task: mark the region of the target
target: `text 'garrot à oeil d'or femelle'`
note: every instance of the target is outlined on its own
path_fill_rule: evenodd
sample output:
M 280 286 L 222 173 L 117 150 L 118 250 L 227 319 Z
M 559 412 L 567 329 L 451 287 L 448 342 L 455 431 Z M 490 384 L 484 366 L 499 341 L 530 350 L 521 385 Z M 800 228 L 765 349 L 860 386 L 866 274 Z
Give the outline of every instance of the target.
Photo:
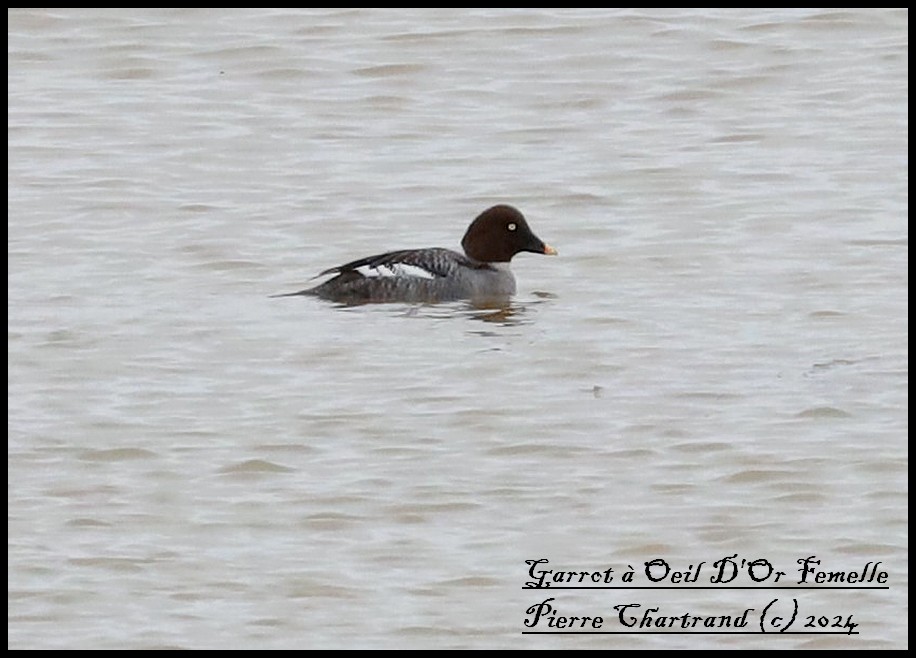
M 714 585 L 763 584 L 784 583 L 791 578 L 786 571 L 779 570 L 768 560 L 764 558 L 749 560 L 735 554 L 710 562 L 704 561 L 674 567 L 661 557 L 644 562 L 639 571 L 631 565 L 618 569 L 611 567 L 583 570 L 558 570 L 546 567 L 550 561 L 546 558 L 527 560 L 529 580 L 524 583 L 525 588 L 575 587 L 579 588 L 592 587 L 596 588 L 637 583 L 686 584 L 710 583 Z M 821 562 L 815 555 L 797 560 L 797 584 L 831 585 L 844 584 L 887 584 L 888 572 L 879 569 L 881 562 L 868 561 L 862 568 L 850 570 L 829 570 L 820 568 Z

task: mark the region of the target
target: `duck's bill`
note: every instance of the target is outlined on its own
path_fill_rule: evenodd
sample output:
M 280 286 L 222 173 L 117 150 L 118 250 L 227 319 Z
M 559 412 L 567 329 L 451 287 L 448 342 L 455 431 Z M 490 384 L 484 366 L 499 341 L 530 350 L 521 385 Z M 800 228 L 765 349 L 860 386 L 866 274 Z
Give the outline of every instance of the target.
M 543 253 L 546 255 L 556 255 L 558 254 L 557 250 L 553 247 L 545 243 Z

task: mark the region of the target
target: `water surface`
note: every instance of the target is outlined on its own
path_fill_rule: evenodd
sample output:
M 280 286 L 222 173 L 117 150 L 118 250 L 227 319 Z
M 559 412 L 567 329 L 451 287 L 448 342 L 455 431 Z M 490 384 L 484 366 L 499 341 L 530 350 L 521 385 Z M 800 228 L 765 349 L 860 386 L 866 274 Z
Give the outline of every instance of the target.
M 908 11 L 902 10 L 13 10 L 8 11 L 9 648 L 906 648 L 908 556 Z M 544 592 L 523 591 L 528 559 L 547 557 L 559 569 L 623 569 L 659 557 L 684 566 L 732 555 L 764 559 L 795 576 L 796 560 L 815 554 L 832 570 L 857 570 L 876 560 L 888 571 L 890 590 L 794 592 L 804 614 L 856 616 L 858 636 L 521 635 L 526 611 Z M 339 308 L 316 299 L 268 297 L 302 288 L 317 271 L 395 247 L 456 246 L 470 219 L 493 203 L 514 203 L 561 257 L 518 256 L 519 294 L 504 313 L 449 305 Z M 612 617 L 614 604 L 637 602 L 680 614 L 730 614 L 765 606 L 779 591 L 553 591 L 563 612 Z

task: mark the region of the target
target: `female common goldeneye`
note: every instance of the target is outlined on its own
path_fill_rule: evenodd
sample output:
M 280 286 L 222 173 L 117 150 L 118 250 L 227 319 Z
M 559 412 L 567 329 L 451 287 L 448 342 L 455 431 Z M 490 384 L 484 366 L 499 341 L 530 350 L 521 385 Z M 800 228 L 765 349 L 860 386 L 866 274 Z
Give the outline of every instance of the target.
M 496 205 L 484 211 L 470 225 L 461 242 L 464 254 L 442 248 L 415 249 L 394 251 L 353 261 L 321 272 L 318 276 L 337 275 L 316 287 L 280 296 L 311 295 L 340 303 L 355 304 L 375 302 L 410 302 L 431 303 L 462 299 L 485 300 L 502 300 L 516 293 L 516 281 L 508 266 L 513 256 L 523 251 L 552 255 L 558 252 L 534 235 L 521 212 L 508 205 Z

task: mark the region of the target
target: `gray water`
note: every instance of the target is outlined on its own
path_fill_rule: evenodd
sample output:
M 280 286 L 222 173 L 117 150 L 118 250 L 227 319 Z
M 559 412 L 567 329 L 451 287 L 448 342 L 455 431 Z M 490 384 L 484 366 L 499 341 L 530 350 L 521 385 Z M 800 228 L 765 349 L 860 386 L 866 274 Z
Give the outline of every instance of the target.
M 734 648 L 905 648 L 908 643 L 908 10 L 8 10 L 9 648 Z M 470 219 L 497 202 L 515 204 L 559 258 L 523 254 L 513 262 L 520 290 L 509 309 L 387 305 L 344 308 L 309 298 L 269 298 L 307 285 L 314 274 L 341 262 L 395 248 L 457 245 Z M 767 559 L 796 583 L 799 558 L 818 556 L 825 570 L 859 571 L 872 561 L 888 572 L 888 590 L 524 590 L 528 559 L 547 558 L 556 570 L 625 570 L 659 557 L 681 568 L 730 556 Z M 853 616 L 860 635 L 522 635 L 527 608 L 550 596 L 563 614 L 604 615 L 613 630 L 614 605 L 637 602 L 669 614 L 725 615 L 797 598 L 800 615 Z

